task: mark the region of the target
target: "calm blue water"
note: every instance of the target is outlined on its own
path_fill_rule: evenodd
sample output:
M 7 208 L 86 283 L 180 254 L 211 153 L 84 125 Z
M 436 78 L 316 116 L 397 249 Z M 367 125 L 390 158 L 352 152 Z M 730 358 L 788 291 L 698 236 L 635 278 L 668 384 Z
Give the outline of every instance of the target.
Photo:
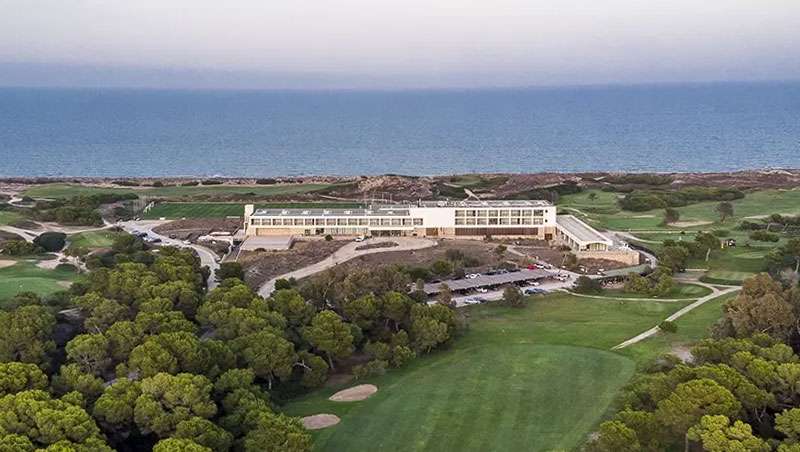
M 464 91 L 371 92 L 290 92 L 0 89 L 0 176 L 141 176 L 196 175 L 254 176 L 325 174 L 345 175 L 390 173 L 413 174 L 611 170 L 646 171 L 735 170 L 771 166 L 800 167 L 800 83 L 771 83 Z

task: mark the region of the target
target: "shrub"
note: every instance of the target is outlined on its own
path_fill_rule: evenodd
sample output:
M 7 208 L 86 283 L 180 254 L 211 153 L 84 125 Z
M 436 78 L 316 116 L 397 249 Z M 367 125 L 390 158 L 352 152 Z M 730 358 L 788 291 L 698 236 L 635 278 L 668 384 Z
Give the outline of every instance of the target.
M 716 229 L 712 231 L 712 234 L 717 237 L 726 237 L 730 235 L 730 231 L 723 229 Z
M 442 276 L 450 274 L 453 270 L 453 265 L 449 261 L 443 260 L 438 260 L 431 265 L 431 272 L 438 275 Z
M 579 276 L 576 281 L 573 290 L 578 293 L 585 294 L 596 294 L 602 292 L 602 286 L 600 281 L 590 278 L 586 276 Z
M 394 367 L 401 367 L 405 364 L 412 360 L 416 357 L 416 353 L 412 349 L 407 346 L 403 345 L 399 345 L 394 348 L 392 357 L 391 362 Z
M 180 186 L 195 186 L 199 185 L 199 182 L 197 181 L 188 181 L 180 184 Z
M 659 329 L 667 333 L 676 333 L 678 329 L 677 324 L 671 321 L 662 321 L 659 325 Z
M 162 187 L 164 186 L 163 182 L 159 181 L 154 181 L 152 185 L 154 187 Z
M 515 286 L 510 285 L 504 288 L 503 295 L 503 300 L 506 305 L 513 307 L 520 307 L 524 306 L 524 297 L 519 288 Z
M 275 281 L 275 288 L 276 292 L 277 290 L 290 289 L 296 285 L 296 281 L 294 278 L 284 279 L 286 278 L 281 278 Z
M 256 184 L 263 185 L 269 185 L 276 184 L 278 181 L 276 179 L 270 178 L 262 178 L 256 180 Z
M 0 243 L 0 253 L 11 256 L 26 256 L 42 253 L 42 248 L 32 243 L 27 242 L 23 240 L 11 240 Z
M 756 241 L 769 242 L 778 242 L 780 238 L 777 234 L 759 230 L 760 231 L 754 231 L 749 234 L 749 238 Z
M 223 181 L 214 179 L 207 179 L 202 181 L 202 185 L 219 185 L 223 184 Z
M 333 239 L 332 235 L 328 234 L 327 235 L 326 234 L 324 238 L 325 240 L 326 241 L 332 241 Z
M 241 264 L 237 262 L 226 262 L 221 264 L 217 272 L 216 276 L 219 281 L 230 278 L 236 278 L 244 281 L 244 272 Z
M 352 370 L 353 375 L 356 380 L 369 377 L 370 376 L 377 376 L 385 374 L 388 365 L 387 361 L 375 359 L 363 365 L 354 366 Z
M 32 242 L 48 252 L 57 252 L 64 248 L 66 241 L 66 234 L 59 232 L 45 232 L 37 236 Z

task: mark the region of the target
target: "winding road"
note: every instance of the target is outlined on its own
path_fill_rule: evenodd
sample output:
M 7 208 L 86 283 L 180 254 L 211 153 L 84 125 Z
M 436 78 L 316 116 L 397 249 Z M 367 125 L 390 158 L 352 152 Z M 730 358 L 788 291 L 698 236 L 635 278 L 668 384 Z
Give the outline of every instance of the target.
M 297 270 L 280 275 L 265 282 L 259 289 L 258 293 L 263 297 L 269 297 L 271 293 L 275 290 L 275 282 L 279 279 L 288 279 L 290 278 L 301 279 L 334 267 L 339 264 L 360 256 L 377 253 L 395 251 L 409 251 L 427 248 L 437 245 L 436 241 L 422 238 L 402 237 L 392 237 L 390 238 L 374 238 L 359 242 L 351 242 L 345 245 L 323 260 Z M 399 246 L 356 250 L 361 246 L 387 241 L 395 242 Z

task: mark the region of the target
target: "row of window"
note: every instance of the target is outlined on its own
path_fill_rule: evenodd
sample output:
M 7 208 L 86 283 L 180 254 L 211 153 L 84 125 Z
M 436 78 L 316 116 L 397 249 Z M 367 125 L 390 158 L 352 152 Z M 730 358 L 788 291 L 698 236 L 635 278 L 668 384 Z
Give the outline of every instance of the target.
M 480 218 L 455 218 L 455 226 L 464 225 L 540 225 L 544 224 L 544 218 Z
M 421 218 L 351 218 L 255 218 L 251 218 L 251 225 L 256 226 L 422 226 L 423 222 Z
M 486 210 L 460 209 L 455 209 L 455 218 L 480 217 L 529 217 L 533 216 L 538 217 L 543 217 L 545 214 L 545 210 L 541 209 L 490 209 Z

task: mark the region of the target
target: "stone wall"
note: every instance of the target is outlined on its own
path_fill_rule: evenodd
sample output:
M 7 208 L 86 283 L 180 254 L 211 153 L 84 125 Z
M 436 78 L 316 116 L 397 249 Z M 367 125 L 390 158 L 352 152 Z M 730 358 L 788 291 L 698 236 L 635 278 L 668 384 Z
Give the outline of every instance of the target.
M 580 251 L 575 253 L 578 259 L 604 259 L 619 262 L 629 266 L 634 266 L 639 264 L 639 253 L 631 249 L 626 250 L 593 251 Z

